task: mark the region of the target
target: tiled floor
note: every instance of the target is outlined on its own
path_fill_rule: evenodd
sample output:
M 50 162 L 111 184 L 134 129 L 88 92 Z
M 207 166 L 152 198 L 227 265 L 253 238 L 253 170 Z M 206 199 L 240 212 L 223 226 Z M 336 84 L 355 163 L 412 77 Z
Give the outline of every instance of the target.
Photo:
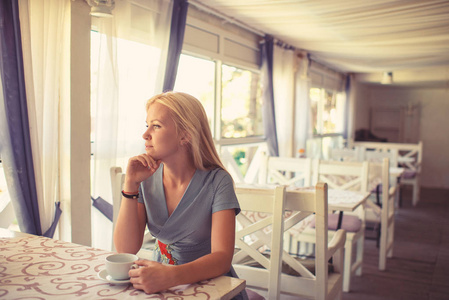
M 343 300 L 396 300 L 400 299 L 415 300 L 449 300 L 449 190 L 424 188 L 421 189 L 421 200 L 416 207 L 411 207 L 411 189 L 405 188 L 403 192 L 403 198 L 402 207 L 397 210 L 395 221 L 395 241 L 393 258 L 388 259 L 386 271 L 378 271 L 378 251 L 375 240 L 365 240 L 365 248 L 363 270 L 362 276 L 354 278 L 351 285 L 352 291 L 348 293 L 343 293 Z M 302 299 L 282 294 L 281 299 L 285 300 Z M 267 294 L 263 291 L 258 291 L 262 296 Z

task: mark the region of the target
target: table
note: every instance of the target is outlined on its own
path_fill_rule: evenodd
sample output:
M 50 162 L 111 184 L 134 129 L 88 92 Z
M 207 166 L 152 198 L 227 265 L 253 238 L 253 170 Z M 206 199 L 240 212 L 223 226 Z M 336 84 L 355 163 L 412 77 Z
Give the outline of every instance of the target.
M 343 190 L 332 189 L 328 189 L 328 209 L 331 211 L 343 211 L 352 212 L 361 205 L 365 204 L 371 192 L 363 192 Z M 302 187 L 288 186 L 286 190 L 287 191 L 285 209 L 294 211 L 299 209 L 295 209 L 295 193 L 298 193 L 300 191 L 314 191 L 315 187 L 314 186 L 308 187 Z M 274 189 L 276 185 L 270 184 L 256 184 L 236 183 L 236 187 L 243 188 L 269 188 Z
M 368 202 L 366 201 L 370 195 L 370 192 L 362 192 L 343 190 L 332 189 L 328 189 L 328 209 L 331 211 L 339 211 L 339 215 L 337 229 L 341 228 L 343 217 L 343 212 L 352 212 L 361 205 L 363 205 Z M 285 210 L 295 210 L 295 192 L 307 190 L 313 191 L 314 187 L 297 188 L 293 187 L 288 187 L 287 192 Z
M 328 211 L 339 211 L 339 216 L 337 229 L 341 228 L 343 216 L 343 212 L 353 212 L 361 205 L 369 204 L 367 200 L 371 193 L 369 192 L 363 192 L 344 190 L 328 189 Z M 286 211 L 296 211 L 300 210 L 297 206 L 296 198 L 295 194 L 301 191 L 314 191 L 315 187 L 300 187 L 288 186 L 287 188 L 285 208 Z M 277 185 L 269 184 L 255 184 L 237 183 L 236 186 L 242 188 L 249 188 L 253 187 L 262 188 L 273 188 Z
M 222 276 L 193 284 L 177 286 L 163 292 L 150 295 L 135 289 L 130 283 L 120 284 L 111 284 L 100 279 L 97 274 L 104 269 L 104 258 L 113 252 L 39 236 L 15 232 L 0 228 L 0 299 L 122 299 L 231 299 L 246 287 L 246 280 Z

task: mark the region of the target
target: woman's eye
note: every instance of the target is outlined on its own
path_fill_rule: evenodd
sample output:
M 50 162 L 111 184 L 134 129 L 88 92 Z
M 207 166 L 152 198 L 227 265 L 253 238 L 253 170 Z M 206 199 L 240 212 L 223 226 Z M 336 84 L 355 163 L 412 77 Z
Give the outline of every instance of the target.
M 155 125 L 154 123 L 153 128 L 157 129 L 161 128 L 161 126 L 156 124 Z

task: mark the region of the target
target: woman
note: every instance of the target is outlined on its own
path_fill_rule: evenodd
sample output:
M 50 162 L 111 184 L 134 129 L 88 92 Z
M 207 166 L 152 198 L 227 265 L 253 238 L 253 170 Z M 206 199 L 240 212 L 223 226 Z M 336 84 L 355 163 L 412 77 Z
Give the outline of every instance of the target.
M 140 289 L 148 293 L 155 293 L 180 284 L 192 283 L 230 273 L 234 249 L 235 217 L 240 211 L 231 176 L 225 171 L 214 146 L 206 114 L 200 102 L 188 94 L 176 92 L 167 92 L 155 96 L 147 102 L 147 129 L 143 135 L 145 142 L 145 153 L 131 158 L 128 163 L 122 194 L 122 201 L 114 234 L 114 242 L 118 252 L 137 253 L 141 247 L 146 225 L 157 240 L 154 255 L 154 261 L 140 260 L 136 262 L 141 268 L 130 271 L 131 282 L 135 288 Z

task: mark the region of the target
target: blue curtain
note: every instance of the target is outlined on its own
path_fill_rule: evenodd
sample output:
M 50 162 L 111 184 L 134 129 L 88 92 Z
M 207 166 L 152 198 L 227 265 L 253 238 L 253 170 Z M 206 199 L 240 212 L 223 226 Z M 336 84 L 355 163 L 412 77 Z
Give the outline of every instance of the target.
M 18 5 L 18 0 L 1 0 L 0 5 L 0 70 L 4 99 L 4 109 L 6 117 L 7 128 L 1 128 L 3 137 L 1 146 L 4 169 L 10 195 L 14 202 L 15 211 L 21 231 L 32 234 L 42 235 L 39 213 L 31 147 L 23 66 L 21 38 Z
M 279 155 L 275 116 L 274 98 L 273 81 L 273 63 L 274 41 L 272 36 L 266 36 L 264 41 L 261 45 L 262 62 L 263 84 L 263 92 L 262 97 L 263 103 L 262 108 L 262 112 L 264 128 L 269 154 L 271 156 L 277 156 Z
M 174 87 L 175 83 L 178 65 L 183 43 L 186 22 L 188 7 L 188 2 L 185 0 L 175 0 L 173 4 L 173 10 L 172 14 L 170 34 L 168 54 L 167 55 L 166 69 L 164 78 L 163 91 L 172 91 Z

